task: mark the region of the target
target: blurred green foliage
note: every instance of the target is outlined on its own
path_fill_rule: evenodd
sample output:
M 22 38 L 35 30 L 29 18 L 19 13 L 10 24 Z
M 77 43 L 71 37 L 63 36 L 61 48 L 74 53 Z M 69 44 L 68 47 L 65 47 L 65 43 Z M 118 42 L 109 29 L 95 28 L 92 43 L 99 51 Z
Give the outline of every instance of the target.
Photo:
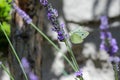
M 8 36 L 10 36 L 10 26 L 11 14 L 10 13 L 12 8 L 11 4 L 12 0 L 0 0 L 0 24 L 1 22 L 0 29 L 0 52 L 6 53 L 8 48 L 8 42 L 1 28 L 2 27 L 5 31 Z M 0 56 L 1 58 L 1 53 Z M 2 56 L 3 56 L 3 55 L 2 54 Z
M 7 21 L 9 21 L 11 18 L 10 12 L 11 10 L 11 3 L 10 5 L 11 0 L 0 0 L 0 22 Z
M 1 26 L 0 24 L 0 33 L 4 33 L 3 32 L 1 28 L 2 27 L 5 31 L 8 36 L 10 36 L 10 24 L 6 23 L 8 22 L 3 22 Z M 0 34 L 1 35 L 5 35 L 4 34 Z M 1 37 L 2 36 L 0 36 L 0 37 Z
M 0 22 L 2 25 L 4 30 L 6 31 L 7 35 L 10 35 L 10 24 L 9 24 L 11 17 L 10 13 L 11 9 L 11 4 L 10 4 L 12 0 L 0 0 Z M 1 34 L 0 35 L 4 35 L 3 34 L 1 30 L 1 25 L 0 27 L 0 32 Z

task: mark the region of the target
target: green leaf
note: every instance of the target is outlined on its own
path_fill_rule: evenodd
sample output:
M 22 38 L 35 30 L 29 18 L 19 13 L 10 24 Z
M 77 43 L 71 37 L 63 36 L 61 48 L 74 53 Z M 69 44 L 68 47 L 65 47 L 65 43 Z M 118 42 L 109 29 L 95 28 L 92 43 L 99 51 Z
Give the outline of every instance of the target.
M 0 32 L 2 32 L 1 27 L 2 27 L 4 29 L 8 36 L 10 36 L 10 24 L 9 24 L 5 22 L 4 23 L 3 21 L 2 26 L 0 24 Z
M 8 21 L 12 18 L 9 17 L 11 17 L 10 12 L 12 8 L 11 7 L 10 1 L 12 0 L 5 1 L 7 0 L 0 0 L 0 22 L 7 21 Z

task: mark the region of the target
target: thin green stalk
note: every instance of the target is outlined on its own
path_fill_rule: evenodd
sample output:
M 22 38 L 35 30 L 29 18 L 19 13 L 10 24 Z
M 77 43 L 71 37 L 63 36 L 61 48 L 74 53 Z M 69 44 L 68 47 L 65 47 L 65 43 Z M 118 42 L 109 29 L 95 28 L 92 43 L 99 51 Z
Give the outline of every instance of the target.
M 15 80 L 14 79 L 13 77 L 4 65 L 5 64 L 1 64 L 1 66 L 9 76 L 10 76 L 11 80 Z
M 69 52 L 71 56 L 72 61 L 77 72 L 78 70 L 79 72 L 79 67 L 76 60 L 72 50 L 71 49 L 67 40 L 65 40 L 65 43 Z
M 84 80 L 82 76 L 81 75 L 80 80 Z
M 118 80 L 118 73 L 117 66 L 116 65 L 118 64 L 112 64 L 113 66 L 115 78 L 115 80 Z
M 80 78 L 75 78 L 75 80 L 84 80 L 82 76 L 78 77 Z
M 31 22 L 32 27 L 36 29 L 47 41 L 48 39 L 49 44 L 50 42 L 59 52 L 59 49 L 48 37 L 38 28 L 32 23 Z
M 12 49 L 15 56 L 18 61 L 19 64 L 22 70 L 26 80 L 28 80 L 27 76 L 21 62 L 13 46 L 11 42 L 4 29 L 3 30 L 3 26 L 1 24 L 0 22 L 1 28 L 3 32 L 6 37 L 6 38 L 8 41 L 10 45 L 11 49 Z
M 48 40 L 49 43 L 53 45 L 53 47 L 55 47 L 59 52 L 60 50 L 48 37 L 38 28 L 32 23 L 31 22 L 32 27 L 36 29 L 46 40 Z M 63 54 L 63 56 L 65 59 L 70 65 L 74 70 L 75 71 L 76 71 L 73 65 L 67 57 Z

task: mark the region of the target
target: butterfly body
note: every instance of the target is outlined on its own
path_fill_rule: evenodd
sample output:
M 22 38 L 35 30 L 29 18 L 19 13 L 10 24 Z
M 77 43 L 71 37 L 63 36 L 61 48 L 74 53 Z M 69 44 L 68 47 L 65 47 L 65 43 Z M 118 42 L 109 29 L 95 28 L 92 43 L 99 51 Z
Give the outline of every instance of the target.
M 70 41 L 75 44 L 77 44 L 82 43 L 85 38 L 89 35 L 89 32 L 88 32 L 81 28 L 78 28 L 70 32 Z

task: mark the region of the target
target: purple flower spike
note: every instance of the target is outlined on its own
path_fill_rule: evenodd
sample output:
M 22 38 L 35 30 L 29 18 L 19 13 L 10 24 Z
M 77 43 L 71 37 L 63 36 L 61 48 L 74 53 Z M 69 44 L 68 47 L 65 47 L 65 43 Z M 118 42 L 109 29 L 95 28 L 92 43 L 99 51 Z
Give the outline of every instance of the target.
M 118 50 L 119 49 L 117 45 L 116 39 L 112 37 L 112 35 L 108 30 L 109 26 L 108 25 L 108 21 L 107 17 L 103 16 L 102 15 L 101 20 L 100 31 L 101 29 L 100 36 L 101 34 L 100 38 L 102 41 L 100 45 L 100 49 L 102 49 L 106 51 L 108 53 L 109 53 L 110 56 L 113 56 Z
M 64 41 L 66 37 L 65 38 L 65 33 L 63 29 L 62 25 L 60 25 L 57 18 L 58 16 L 58 11 L 57 10 L 53 8 L 53 7 L 50 3 L 49 4 L 47 0 L 40 0 L 40 2 L 45 8 L 46 6 L 47 16 L 49 21 L 50 19 L 50 21 L 53 26 L 52 30 L 56 32 L 57 32 L 58 36 L 58 40 L 60 41 Z
M 78 70 L 80 71 L 75 72 L 75 76 L 77 77 L 81 77 L 82 75 L 82 69 Z
M 32 21 L 32 19 L 22 10 L 14 3 L 13 2 L 13 7 L 20 16 L 25 20 L 27 24 L 30 24 Z

